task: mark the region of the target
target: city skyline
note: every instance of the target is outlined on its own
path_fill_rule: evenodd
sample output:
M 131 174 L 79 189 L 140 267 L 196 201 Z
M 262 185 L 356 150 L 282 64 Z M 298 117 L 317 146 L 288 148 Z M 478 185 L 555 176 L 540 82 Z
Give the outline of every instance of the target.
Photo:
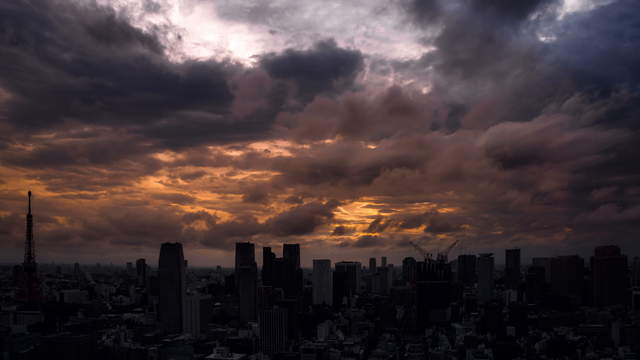
M 163 241 L 182 242 L 193 265 L 230 264 L 235 242 L 244 241 L 275 248 L 283 242 L 301 244 L 303 265 L 310 268 L 313 258 L 330 258 L 336 261 L 384 256 L 396 264 L 413 251 L 408 241 L 417 241 L 434 253 L 459 239 L 456 252 L 480 253 L 505 248 L 522 248 L 526 262 L 531 257 L 577 253 L 586 257 L 595 246 L 616 243 L 628 254 L 640 253 L 640 182 L 638 177 L 640 80 L 636 18 L 640 5 L 634 0 L 564 0 L 490 1 L 464 0 L 280 1 L 268 4 L 260 1 L 136 0 L 19 0 L 0 3 L 0 81 L 0 262 L 11 263 L 22 256 L 24 193 L 31 189 L 37 198 L 35 235 L 42 261 L 94 263 L 103 258 L 125 263 L 124 253 L 149 258 Z

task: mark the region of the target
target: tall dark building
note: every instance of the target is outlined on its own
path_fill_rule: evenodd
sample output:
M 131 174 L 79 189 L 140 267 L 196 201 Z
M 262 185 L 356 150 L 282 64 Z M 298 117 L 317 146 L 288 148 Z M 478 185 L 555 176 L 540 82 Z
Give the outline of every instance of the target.
M 285 293 L 285 296 L 291 298 L 300 296 L 302 293 L 303 278 L 302 270 L 300 266 L 300 244 L 283 244 L 283 250 L 282 265 L 284 268 L 280 271 L 282 282 L 281 286 Z
M 283 244 L 283 258 L 294 265 L 295 269 L 300 269 L 300 245 L 298 244 Z
M 571 256 L 561 256 L 550 259 L 551 281 L 551 294 L 558 299 L 561 299 L 573 305 L 581 305 L 582 301 L 582 295 L 584 279 L 584 260 L 575 254 Z
M 255 259 L 255 247 L 253 243 L 247 242 L 240 242 L 236 243 L 235 256 L 235 269 L 236 273 L 240 266 L 253 266 L 256 264 Z
M 286 349 L 288 337 L 287 331 L 288 333 L 287 309 L 276 307 L 275 308 L 263 310 L 260 314 L 259 321 L 259 326 L 261 350 L 264 354 L 273 355 L 285 351 Z
M 416 287 L 416 301 L 417 323 L 420 328 L 423 328 L 429 324 L 445 323 L 451 319 L 451 310 L 450 306 L 452 291 L 451 281 L 452 274 L 450 265 L 443 261 L 434 261 L 426 260 L 417 264 Z
M 257 289 L 257 266 L 255 260 L 255 248 L 253 243 L 245 242 L 243 243 L 236 243 L 236 262 L 235 266 L 236 270 L 235 275 L 239 300 L 239 306 L 240 320 L 244 322 L 256 321 L 256 309 L 257 305 L 256 301 Z
M 517 289 L 521 279 L 521 268 L 520 253 L 520 249 L 514 248 L 516 249 L 506 249 L 505 254 L 505 284 L 507 288 L 512 289 Z
M 457 260 L 457 281 L 465 285 L 473 285 L 476 281 L 476 263 L 477 259 L 475 255 L 459 255 Z
M 136 266 L 137 282 L 139 286 L 146 286 L 147 276 L 147 267 L 145 258 L 141 258 L 136 260 Z
M 417 261 L 412 257 L 407 257 L 403 259 L 403 261 L 402 274 L 405 281 L 409 283 L 413 283 L 416 281 Z
M 354 295 L 359 292 L 360 287 L 361 267 L 361 263 L 357 262 L 339 262 L 335 264 L 335 272 L 341 273 L 345 273 L 346 275 L 345 283 L 344 284 L 345 288 L 340 292 L 345 294 L 346 296 L 350 297 Z M 334 284 L 334 290 L 335 288 L 335 282 Z
M 163 243 L 161 246 L 158 269 L 159 300 L 158 307 L 158 312 L 160 323 L 163 329 L 170 333 L 177 333 L 182 331 L 183 321 L 183 310 L 186 290 L 183 247 L 181 243 Z
M 261 273 L 262 281 L 263 286 L 273 286 L 274 282 L 274 263 L 276 258 L 275 254 L 271 251 L 271 247 L 263 247 L 263 261 Z
M 629 286 L 629 279 L 627 257 L 621 254 L 620 248 L 616 246 L 600 246 L 595 249 L 594 255 L 591 259 L 591 263 L 593 287 L 593 301 L 594 305 L 599 307 L 615 305 L 622 305 L 626 303 Z
M 376 259 L 375 257 L 371 257 L 369 260 L 369 271 L 372 275 L 373 274 L 376 272 L 377 268 L 376 263 Z
M 526 299 L 527 303 L 532 304 L 538 304 L 542 303 L 545 295 L 546 285 L 546 272 L 544 266 L 538 266 L 534 265 L 528 268 L 525 278 L 526 284 Z
M 21 279 L 19 299 L 29 304 L 34 304 L 40 301 L 40 289 L 37 277 L 37 268 L 34 237 L 33 230 L 33 217 L 31 209 L 31 198 L 32 194 L 30 190 L 28 193 L 28 211 L 26 217 L 26 233 L 24 251 L 24 257 L 21 272 Z

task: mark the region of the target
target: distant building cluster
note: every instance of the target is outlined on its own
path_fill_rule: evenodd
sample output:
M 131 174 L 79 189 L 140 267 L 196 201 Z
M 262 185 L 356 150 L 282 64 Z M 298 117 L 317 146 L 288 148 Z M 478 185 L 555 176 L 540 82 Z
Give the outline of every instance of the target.
M 404 258 L 401 265 L 395 266 L 384 257 L 370 258 L 367 267 L 356 261 L 333 262 L 329 259 L 313 259 L 311 269 L 301 267 L 301 245 L 284 243 L 278 257 L 271 247 L 262 247 L 261 268 L 257 264 L 255 243 L 236 242 L 234 268 L 200 268 L 189 266 L 181 243 L 162 243 L 156 268 L 142 258 L 123 265 L 36 265 L 32 210 L 29 203 L 23 264 L 4 268 L 0 274 L 0 352 L 3 359 L 111 359 L 134 360 L 206 359 L 289 359 L 314 360 L 363 359 L 637 359 L 640 352 L 640 258 L 628 259 L 617 246 L 598 246 L 588 260 L 576 255 L 532 259 L 531 264 L 522 264 L 521 249 L 505 249 L 503 266 L 497 264 L 493 253 L 462 254 L 450 261 L 447 254 Z

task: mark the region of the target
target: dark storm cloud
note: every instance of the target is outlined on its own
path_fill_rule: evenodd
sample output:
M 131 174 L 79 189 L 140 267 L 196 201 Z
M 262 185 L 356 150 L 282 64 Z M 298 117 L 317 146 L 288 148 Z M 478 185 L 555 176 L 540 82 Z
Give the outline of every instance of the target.
M 345 226 L 344 225 L 340 225 L 335 227 L 331 234 L 333 236 L 343 236 L 352 234 L 355 230 L 354 228 Z
M 337 246 L 342 247 L 366 248 L 383 246 L 387 245 L 386 239 L 376 236 L 365 235 L 359 237 L 354 241 L 343 241 Z
M 298 94 L 304 100 L 311 100 L 316 95 L 322 93 L 333 93 L 351 87 L 356 76 L 363 66 L 363 57 L 359 51 L 340 48 L 332 39 L 316 43 L 313 48 L 306 50 L 298 50 L 290 49 L 281 54 L 271 54 L 263 56 L 261 60 L 261 65 L 273 78 L 292 81 L 296 86 Z
M 279 214 L 268 220 L 266 224 L 270 232 L 277 236 L 304 235 L 312 233 L 318 227 L 325 224 L 333 218 L 333 211 L 338 204 L 334 202 L 321 203 L 317 202 L 310 203 L 298 206 Z
M 152 195 L 153 198 L 171 203 L 184 205 L 193 203 L 196 199 L 194 197 L 187 194 L 179 193 L 161 193 Z
M 80 6 L 65 2 L 39 0 L 31 3 L 23 1 L 3 3 L 0 10 L 7 16 L 2 18 L 0 52 L 6 66 L 2 66 L 1 85 L 16 98 L 9 103 L 9 120 L 20 128 L 44 128 L 58 125 L 67 118 L 77 118 L 86 123 L 113 124 L 148 123 L 163 114 L 184 109 L 208 111 L 222 111 L 231 103 L 232 95 L 226 82 L 228 64 L 192 61 L 179 64 L 170 63 L 166 58 L 162 48 L 155 36 L 134 28 L 111 10 L 94 5 Z

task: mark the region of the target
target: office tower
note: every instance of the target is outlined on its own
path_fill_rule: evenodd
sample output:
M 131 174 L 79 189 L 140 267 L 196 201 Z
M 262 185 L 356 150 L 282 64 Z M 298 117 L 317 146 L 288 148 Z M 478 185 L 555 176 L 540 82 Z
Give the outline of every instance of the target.
M 381 267 L 386 267 L 387 265 L 387 258 L 388 257 L 384 256 L 382 257 L 381 258 Z
M 551 283 L 551 259 L 546 257 L 537 257 L 532 259 L 532 265 L 536 266 L 540 266 L 544 268 L 545 270 L 545 282 L 549 284 Z
M 599 307 L 615 305 L 622 305 L 627 303 L 628 283 L 628 270 L 627 257 L 621 254 L 620 248 L 616 246 L 600 246 L 595 248 L 594 256 L 591 259 L 591 263 L 593 286 L 593 301 L 594 305 Z
M 242 322 L 256 321 L 256 303 L 257 281 L 257 266 L 255 260 L 255 250 L 254 243 L 244 242 L 242 243 L 236 243 L 236 265 L 235 280 L 237 285 L 237 289 L 239 297 L 239 315 Z
M 272 252 L 270 247 L 263 247 L 263 263 L 261 272 L 262 280 L 262 284 L 266 286 L 273 286 L 274 282 L 273 278 L 274 270 L 274 262 L 276 258 L 275 254 Z
M 77 263 L 74 263 L 74 277 L 76 280 L 80 280 L 81 276 L 81 269 L 79 263 L 75 262 Z
M 324 304 L 329 305 L 333 305 L 333 278 L 331 265 L 331 261 L 327 259 L 313 259 L 313 273 L 312 278 L 313 286 L 312 290 L 313 294 L 313 305 L 319 305 Z
M 300 244 L 283 244 L 283 258 L 292 264 L 296 270 L 300 268 Z
M 408 283 L 414 283 L 416 279 L 416 267 L 417 261 L 412 257 L 407 257 L 403 259 L 403 265 L 402 272 L 403 280 L 407 282 Z
M 349 300 L 348 299 L 350 295 L 348 290 L 347 281 L 348 274 L 345 272 L 333 271 L 333 306 L 338 307 L 345 305 L 345 300 Z
M 283 261 L 284 271 L 282 274 L 282 278 L 283 282 L 282 287 L 286 296 L 291 298 L 300 296 L 302 293 L 303 278 L 302 270 L 300 267 L 300 248 L 299 244 L 283 244 Z
M 372 275 L 373 274 L 377 271 L 376 263 L 376 259 L 375 257 L 371 257 L 369 260 L 369 271 Z
M 253 243 L 247 242 L 236 242 L 235 257 L 235 270 L 237 273 L 239 266 L 253 266 L 256 264 L 255 259 L 255 247 Z
M 170 333 L 177 333 L 182 331 L 183 319 L 183 312 L 185 292 L 185 277 L 183 247 L 181 243 L 163 243 L 161 246 L 158 269 L 159 287 L 159 306 L 158 313 L 161 326 L 166 331 Z
M 335 272 L 339 272 L 346 273 L 345 285 L 345 289 L 344 289 L 346 296 L 350 297 L 358 293 L 360 289 L 361 265 L 359 262 L 339 262 L 335 264 Z
M 493 300 L 494 282 L 494 261 L 493 254 L 489 253 L 479 254 L 477 261 L 477 268 L 478 290 L 478 301 L 481 303 L 486 303 Z
M 468 286 L 475 284 L 476 280 L 476 265 L 477 259 L 475 255 L 459 255 L 457 259 L 457 280 L 458 282 Z
M 39 302 L 40 298 L 40 288 L 37 277 L 37 267 L 35 249 L 35 245 L 33 229 L 33 218 L 31 206 L 31 198 L 32 194 L 30 190 L 28 193 L 28 211 L 26 217 L 26 234 L 24 248 L 24 258 L 21 271 L 20 272 L 20 286 L 18 295 L 18 299 L 28 304 L 33 305 Z
M 264 354 L 272 355 L 282 352 L 286 350 L 288 337 L 287 330 L 287 310 L 276 306 L 275 308 L 263 310 L 260 314 L 259 321 L 259 327 L 261 350 Z
M 384 266 L 379 268 L 378 270 L 379 292 L 383 294 L 387 294 L 390 292 L 392 281 L 392 268 L 388 266 Z
M 430 324 L 439 324 L 447 322 L 451 319 L 451 299 L 452 289 L 451 282 L 452 278 L 451 265 L 443 261 L 430 261 L 426 260 L 417 263 L 416 284 L 416 306 L 417 324 L 419 328 L 423 328 Z
M 550 259 L 551 281 L 551 294 L 557 298 L 567 301 L 573 305 L 580 305 L 582 302 L 582 296 L 584 276 L 584 260 L 575 254 L 571 256 L 561 256 Z
M 640 288 L 640 257 L 634 257 L 633 260 L 631 270 L 631 281 L 632 287 L 636 288 Z
M 137 285 L 142 286 L 146 286 L 147 276 L 147 267 L 145 258 L 141 258 L 136 260 Z
M 521 272 L 520 249 L 514 248 L 516 249 L 506 249 L 505 254 L 505 284 L 508 289 L 517 289 L 521 279 Z
M 204 330 L 206 330 L 207 325 L 212 314 L 213 306 L 213 301 L 211 296 L 198 294 L 186 294 L 185 300 L 183 326 L 183 332 L 190 335 L 195 338 L 199 338 Z
M 525 277 L 526 289 L 526 300 L 528 304 L 538 304 L 542 303 L 545 294 L 546 284 L 546 272 L 544 266 L 539 266 L 533 265 L 527 269 L 527 272 Z

